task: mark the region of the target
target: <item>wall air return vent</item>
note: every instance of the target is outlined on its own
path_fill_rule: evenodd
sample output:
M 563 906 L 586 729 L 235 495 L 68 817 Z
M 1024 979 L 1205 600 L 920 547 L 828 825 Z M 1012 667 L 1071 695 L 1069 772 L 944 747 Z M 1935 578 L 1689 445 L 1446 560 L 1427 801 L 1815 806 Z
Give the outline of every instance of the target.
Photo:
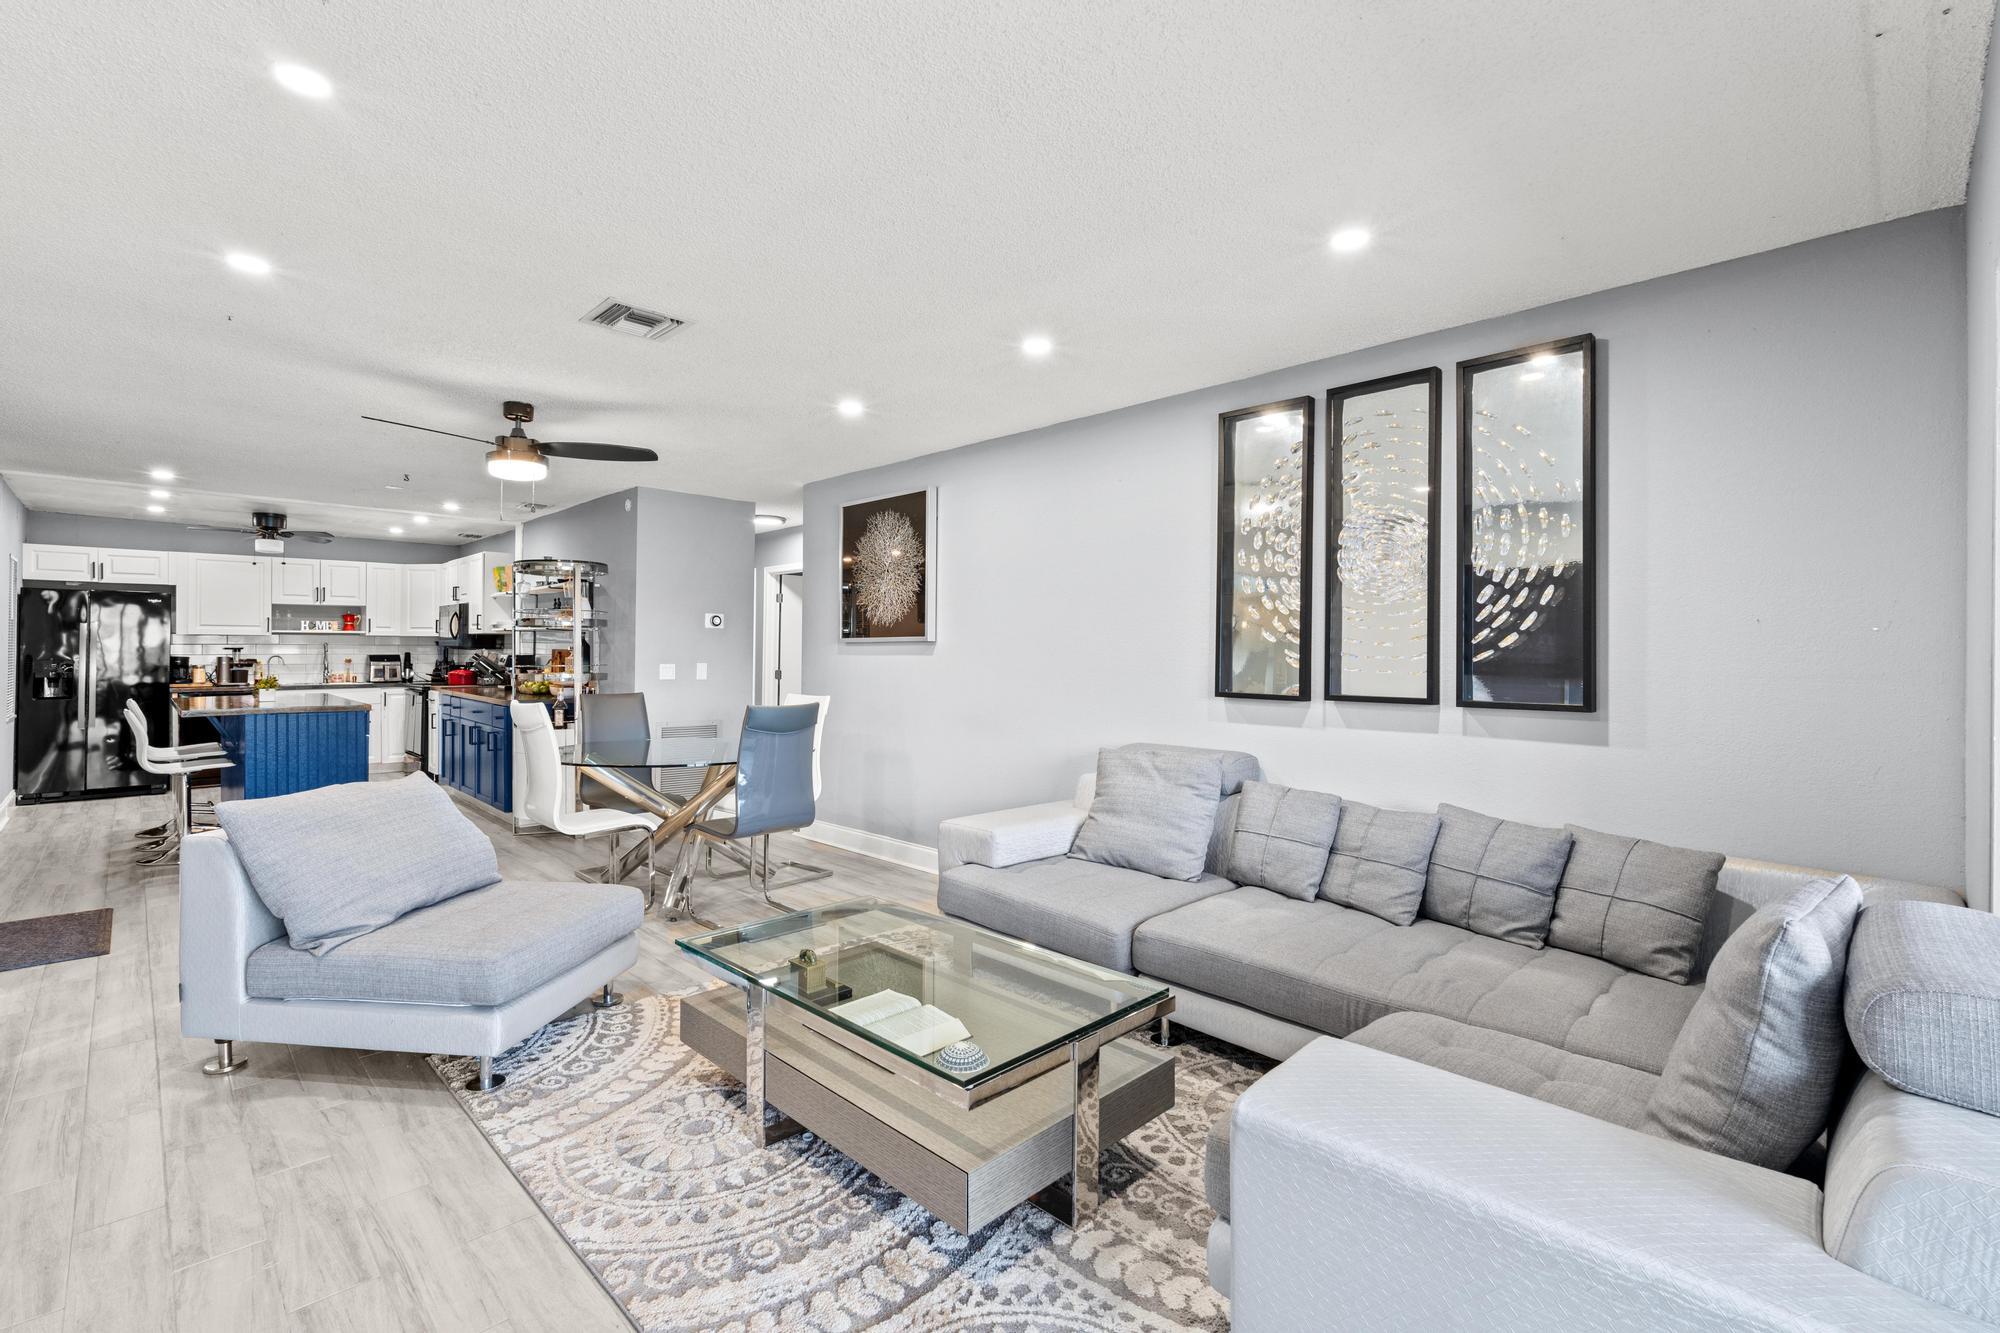
M 621 333 L 653 340 L 663 339 L 683 327 L 685 321 L 663 314 L 638 308 L 612 299 L 607 298 L 582 317 L 582 322 L 592 323 Z

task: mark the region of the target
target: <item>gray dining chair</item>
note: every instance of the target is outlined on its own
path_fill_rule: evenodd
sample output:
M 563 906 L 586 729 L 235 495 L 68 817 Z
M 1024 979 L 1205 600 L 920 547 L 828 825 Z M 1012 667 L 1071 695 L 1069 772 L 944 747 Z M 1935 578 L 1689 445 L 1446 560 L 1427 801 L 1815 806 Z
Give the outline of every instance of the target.
M 761 838 L 763 853 L 752 858 L 761 869 L 760 891 L 771 906 L 785 907 L 770 897 L 770 834 L 805 828 L 815 820 L 814 733 L 820 708 L 817 702 L 785 706 L 751 706 L 746 711 L 739 744 L 733 814 L 693 825 L 693 833 L 700 839 L 727 844 Z
M 576 724 L 580 740 L 594 742 L 647 742 L 652 739 L 646 695 L 642 693 L 595 693 L 582 695 Z M 644 813 L 641 807 L 625 796 L 585 775 L 581 777 L 577 787 L 577 800 L 587 808 L 632 813 Z

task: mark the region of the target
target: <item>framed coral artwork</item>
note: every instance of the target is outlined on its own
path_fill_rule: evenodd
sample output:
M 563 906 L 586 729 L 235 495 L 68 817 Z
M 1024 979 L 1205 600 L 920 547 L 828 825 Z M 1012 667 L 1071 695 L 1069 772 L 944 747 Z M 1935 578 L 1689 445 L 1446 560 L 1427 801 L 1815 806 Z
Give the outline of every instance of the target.
M 935 597 L 937 490 L 932 488 L 843 505 L 841 512 L 840 637 L 845 642 L 923 642 L 935 640 Z

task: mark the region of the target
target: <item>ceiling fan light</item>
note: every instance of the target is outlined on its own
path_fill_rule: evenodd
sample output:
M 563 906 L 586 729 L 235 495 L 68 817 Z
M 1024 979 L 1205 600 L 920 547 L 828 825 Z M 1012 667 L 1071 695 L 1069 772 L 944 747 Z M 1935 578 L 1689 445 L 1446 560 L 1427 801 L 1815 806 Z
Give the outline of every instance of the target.
M 285 549 L 284 541 L 276 538 L 266 537 L 257 537 L 253 544 L 255 553 L 262 555 L 275 555 L 282 554 Z
M 505 437 L 487 456 L 487 470 L 490 476 L 503 481 L 524 482 L 536 482 L 545 479 L 549 471 L 545 460 L 536 449 L 514 447 Z

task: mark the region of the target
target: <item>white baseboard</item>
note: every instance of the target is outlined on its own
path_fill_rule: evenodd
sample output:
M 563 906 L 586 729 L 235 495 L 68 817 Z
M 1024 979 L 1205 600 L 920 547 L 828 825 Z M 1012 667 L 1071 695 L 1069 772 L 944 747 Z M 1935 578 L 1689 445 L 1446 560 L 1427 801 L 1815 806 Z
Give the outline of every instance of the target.
M 818 821 L 800 831 L 800 836 L 812 841 L 934 875 L 938 869 L 938 852 L 934 848 L 879 834 Z
M 4 829 L 16 805 L 16 792 L 10 789 L 0 800 L 0 829 Z

